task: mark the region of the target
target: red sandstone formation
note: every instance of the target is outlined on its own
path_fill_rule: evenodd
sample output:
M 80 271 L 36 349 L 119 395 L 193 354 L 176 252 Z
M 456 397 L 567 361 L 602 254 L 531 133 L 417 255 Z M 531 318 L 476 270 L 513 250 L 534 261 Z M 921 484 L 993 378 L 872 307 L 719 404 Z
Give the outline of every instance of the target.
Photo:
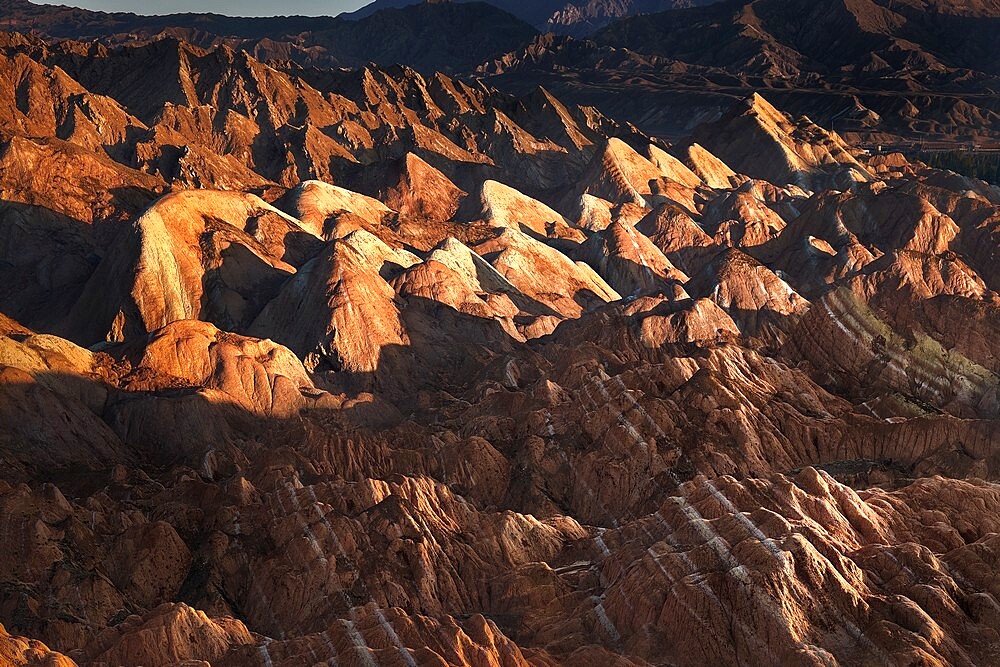
M 522 97 L 400 67 L 289 73 L 227 48 L 204 50 L 173 40 L 116 49 L 7 39 L 0 69 L 0 237 L 0 663 L 7 665 L 419 665 L 992 664 L 1000 649 L 1000 490 L 999 191 L 988 184 L 896 157 L 868 159 L 834 134 L 754 97 L 675 148 L 541 91 Z

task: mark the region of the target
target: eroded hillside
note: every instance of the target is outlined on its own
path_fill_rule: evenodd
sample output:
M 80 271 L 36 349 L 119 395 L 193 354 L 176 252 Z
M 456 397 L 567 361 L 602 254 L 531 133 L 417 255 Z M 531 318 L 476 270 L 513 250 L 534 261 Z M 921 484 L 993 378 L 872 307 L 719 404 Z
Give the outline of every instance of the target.
M 0 662 L 31 665 L 408 665 L 990 664 L 1000 648 L 999 385 L 1000 189 L 896 155 L 869 156 L 807 118 L 790 116 L 755 94 L 673 146 L 538 89 L 524 96 L 401 67 L 335 71 L 277 69 L 224 46 L 207 51 L 174 39 L 120 49 L 75 42 L 50 43 L 14 34 L 4 38 L 0 61 L 0 210 L 0 541 Z

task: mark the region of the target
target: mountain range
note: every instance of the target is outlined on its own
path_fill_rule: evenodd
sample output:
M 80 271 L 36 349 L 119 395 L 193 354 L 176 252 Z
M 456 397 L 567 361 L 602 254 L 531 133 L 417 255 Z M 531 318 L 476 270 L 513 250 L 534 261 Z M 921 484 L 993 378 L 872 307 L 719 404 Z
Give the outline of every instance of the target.
M 343 13 L 336 17 L 287 16 L 260 18 L 232 17 L 208 13 L 169 14 L 153 16 L 145 16 L 122 12 L 108 13 L 63 6 L 38 5 L 26 0 L 3 0 L 0 5 L 5 17 L 0 26 L 21 30 L 38 30 L 55 37 L 90 38 L 126 33 L 150 35 L 165 29 L 183 29 L 245 39 L 282 38 L 317 30 L 321 31 L 336 28 L 349 21 L 359 21 L 386 10 L 399 10 L 423 4 L 452 4 L 451 0 L 376 0 L 355 11 Z M 487 3 L 543 31 L 551 30 L 565 34 L 585 34 L 622 17 L 665 10 L 709 4 L 719 0 L 593 0 L 570 2 L 563 0 L 543 0 L 536 2 L 521 0 L 494 0 Z M 477 3 L 481 0 L 456 0 L 455 4 Z M 484 16 L 484 22 L 496 21 L 496 16 Z
M 661 5 L 598 3 L 554 9 L 543 4 L 419 3 L 388 6 L 377 2 L 342 17 L 285 17 L 277 19 L 240 19 L 207 14 L 147 17 L 38 6 L 24 0 L 5 0 L 3 25 L 12 30 L 30 30 L 52 39 L 98 39 L 108 46 L 140 44 L 164 38 L 179 39 L 206 48 L 224 45 L 282 69 L 295 65 L 319 68 L 406 64 L 428 75 L 441 70 L 467 80 L 483 77 L 494 85 L 524 94 L 541 85 L 572 103 L 598 107 L 651 133 L 675 138 L 690 132 L 697 123 L 717 118 L 735 101 L 756 91 L 766 94 L 784 108 L 835 128 L 853 141 L 872 146 L 910 144 L 910 151 L 929 142 L 953 148 L 995 143 L 1000 137 L 1000 73 L 995 55 L 1000 23 L 1000 7 L 995 0 L 961 1 L 835 0 L 795 3 L 773 0 L 736 0 L 646 14 Z M 566 21 L 562 36 L 536 32 L 557 28 L 554 22 Z
M 557 0 L 541 0 L 533 2 L 522 0 L 492 0 L 490 4 L 533 25 L 539 30 L 545 32 L 551 31 L 560 34 L 585 35 L 620 18 L 669 10 L 710 4 L 719 0 L 579 0 L 575 1 Z M 360 19 L 385 9 L 397 9 L 417 4 L 420 0 L 376 0 L 355 11 L 343 14 L 343 18 Z M 469 0 L 457 0 L 464 3 Z
M 634 17 L 617 22 L 583 40 L 547 35 L 480 68 L 481 73 L 499 76 L 506 86 L 544 85 L 575 100 L 609 99 L 612 111 L 652 131 L 670 135 L 684 134 L 703 118 L 717 116 L 736 97 L 764 90 L 785 106 L 869 143 L 897 142 L 901 138 L 928 140 L 998 140 L 1000 61 L 996 56 L 1000 21 L 1000 5 L 995 2 L 899 2 L 884 0 L 793 2 L 769 0 L 737 0 L 698 8 Z
M 99 38 L 108 45 L 133 44 L 164 38 L 180 39 L 205 47 L 224 45 L 249 52 L 262 59 L 328 67 L 355 67 L 372 61 L 387 65 L 404 63 L 426 70 L 468 71 L 488 58 L 516 48 L 536 35 L 537 31 L 526 23 L 488 4 L 423 3 L 378 12 L 357 20 L 328 17 L 237 18 L 211 14 L 181 14 L 158 16 L 95 12 L 73 8 L 36 5 L 25 0 L 2 0 L 0 9 L 7 18 L 0 20 L 0 29 L 37 33 L 52 38 L 91 39 Z
M 989 102 L 952 116 L 913 100 L 972 100 L 993 85 L 994 64 L 981 62 L 992 6 L 853 1 L 823 0 L 780 18 L 776 3 L 757 0 L 629 18 L 584 39 L 544 34 L 500 9 L 472 3 L 384 9 L 356 21 L 369 32 L 338 38 L 338 18 L 299 41 L 217 34 L 171 23 L 84 39 L 8 26 L 0 35 L 0 578 L 0 665 L 40 667 L 551 666 L 993 664 L 1000 647 L 1000 187 L 893 149 L 857 145 L 858 134 L 781 105 L 799 85 L 840 105 L 850 86 L 895 90 L 916 108 L 912 126 L 879 111 L 868 136 L 989 138 L 995 126 Z M 881 75 L 845 67 L 836 48 L 885 60 Z M 648 129 L 669 124 L 653 100 L 679 82 L 669 138 Z M 935 28 L 967 31 L 966 44 L 940 43 Z M 599 103 L 579 105 L 541 80 Z

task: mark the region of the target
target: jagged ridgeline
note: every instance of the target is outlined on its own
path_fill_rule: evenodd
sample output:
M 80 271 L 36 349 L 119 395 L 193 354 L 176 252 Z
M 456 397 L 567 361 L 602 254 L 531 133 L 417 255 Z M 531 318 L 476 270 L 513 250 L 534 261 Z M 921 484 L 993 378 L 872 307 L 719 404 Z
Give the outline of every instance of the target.
M 8 32 L 0 45 L 0 542 L 0 665 L 419 665 L 992 664 L 1000 625 L 995 573 L 1000 563 L 1000 451 L 998 381 L 1000 189 L 892 152 L 871 155 L 804 116 L 789 115 L 759 94 L 747 96 L 672 144 L 536 88 L 517 97 L 482 83 L 398 66 L 340 70 L 261 62 L 242 49 L 166 39 L 133 45 L 46 41 Z
M 352 12 L 346 12 L 337 16 L 277 16 L 261 18 L 241 18 L 209 13 L 192 13 L 146 16 L 122 12 L 107 13 L 62 6 L 40 6 L 27 0 L 3 0 L 0 4 L 5 13 L 5 27 L 24 32 L 38 31 L 56 38 L 93 38 L 128 39 L 156 37 L 168 34 L 203 43 L 217 39 L 246 46 L 258 53 L 335 64 L 346 58 L 379 61 L 390 54 L 437 59 L 438 67 L 457 68 L 473 55 L 490 56 L 497 47 L 513 48 L 509 40 L 543 32 L 584 35 L 621 17 L 708 4 L 715 0 L 534 0 L 459 0 L 453 3 L 446 0 L 376 0 Z
M 372 62 L 385 66 L 403 62 L 426 75 L 439 71 L 455 76 L 479 75 L 505 90 L 525 93 L 542 84 L 565 102 L 598 106 L 606 113 L 660 136 L 685 137 L 700 123 L 719 117 L 738 99 L 757 90 L 785 111 L 807 116 L 858 144 L 909 146 L 926 142 L 953 150 L 996 145 L 1000 137 L 1000 66 L 995 55 L 1000 13 L 996 0 L 726 0 L 492 0 L 484 2 L 415 2 L 411 0 L 377 0 L 354 12 L 334 17 L 289 16 L 239 19 L 210 13 L 153 16 L 100 12 L 14 0 L 1 0 L 2 29 L 34 33 L 52 39 L 100 40 L 105 45 L 133 45 L 173 38 L 208 48 L 224 45 L 284 69 L 290 61 L 305 67 L 360 67 Z
M 784 110 L 805 116 L 870 145 L 939 143 L 965 149 L 1000 142 L 1000 60 L 996 56 L 1000 19 L 1000 5 L 994 0 L 736 0 L 671 11 L 662 6 L 614 22 L 583 37 L 547 34 L 485 63 L 477 70 L 497 84 L 515 90 L 541 83 L 564 99 L 597 104 L 607 113 L 634 122 L 647 131 L 679 137 L 690 133 L 696 125 L 723 114 L 735 99 L 758 90 Z

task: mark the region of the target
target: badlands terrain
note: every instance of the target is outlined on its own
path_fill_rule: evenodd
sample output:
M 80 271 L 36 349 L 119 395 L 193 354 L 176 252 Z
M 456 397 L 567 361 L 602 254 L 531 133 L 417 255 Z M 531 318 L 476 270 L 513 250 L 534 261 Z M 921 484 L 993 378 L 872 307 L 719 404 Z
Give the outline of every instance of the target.
M 637 16 L 620 20 L 585 36 L 545 35 L 480 67 L 480 72 L 494 76 L 493 83 L 521 90 L 540 83 L 565 99 L 595 104 L 652 132 L 680 139 L 700 124 L 718 117 L 738 99 L 759 90 L 784 110 L 805 115 L 853 140 L 872 145 L 936 142 L 964 145 L 1000 143 L 1000 0 L 730 0 L 696 8 Z
M 892 145 L 912 155 L 926 144 L 935 151 L 991 147 L 994 166 L 1000 149 L 1000 0 L 513 0 L 463 1 L 376 0 L 356 11 L 332 17 L 235 18 L 206 13 L 145 16 L 35 4 L 27 0 L 0 0 L 0 28 L 56 39 L 97 40 L 107 46 L 138 45 L 165 38 L 180 39 L 207 49 L 227 45 L 279 70 L 407 64 L 427 76 L 440 72 L 466 79 L 476 76 L 503 90 L 527 95 L 540 85 L 568 104 L 592 105 L 651 134 L 679 142 L 702 123 L 717 119 L 743 98 L 757 91 L 784 111 L 809 118 L 860 146 Z
M 516 97 L 479 80 L 376 64 L 345 70 L 270 63 L 224 43 L 205 48 L 171 36 L 120 45 L 0 32 L 0 665 L 295 667 L 300 666 L 991 665 L 1000 657 L 1000 187 L 892 153 L 869 154 L 804 116 L 790 115 L 759 94 L 746 95 L 672 144 L 537 87 Z

